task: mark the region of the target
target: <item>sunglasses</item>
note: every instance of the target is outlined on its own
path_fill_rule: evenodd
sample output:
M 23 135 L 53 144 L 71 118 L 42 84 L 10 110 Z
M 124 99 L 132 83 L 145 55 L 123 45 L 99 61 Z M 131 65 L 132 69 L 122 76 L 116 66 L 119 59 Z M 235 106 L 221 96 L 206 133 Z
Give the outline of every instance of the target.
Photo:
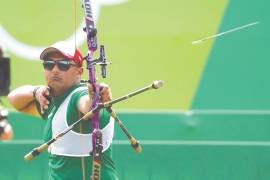
M 77 67 L 79 66 L 72 61 L 69 61 L 65 59 L 63 60 L 58 61 L 48 60 L 44 61 L 43 64 L 44 69 L 47 70 L 51 71 L 55 66 L 56 64 L 58 68 L 58 69 L 62 71 L 66 71 L 69 70 L 72 65 L 74 66 L 78 66 Z

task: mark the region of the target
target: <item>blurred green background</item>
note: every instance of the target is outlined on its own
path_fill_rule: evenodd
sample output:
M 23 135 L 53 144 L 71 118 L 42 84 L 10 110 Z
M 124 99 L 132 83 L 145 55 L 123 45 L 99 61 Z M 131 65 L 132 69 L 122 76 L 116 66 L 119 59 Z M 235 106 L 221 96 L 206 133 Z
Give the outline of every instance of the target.
M 148 84 L 155 80 L 160 79 L 165 81 L 165 87 L 157 92 L 152 92 L 139 96 L 132 100 L 116 105 L 117 108 L 124 109 L 162 109 L 187 110 L 191 105 L 192 100 L 202 72 L 212 45 L 212 41 L 208 42 L 197 47 L 191 44 L 192 41 L 207 35 L 215 34 L 219 28 L 226 6 L 226 1 L 182 1 L 170 0 L 165 2 L 150 0 L 146 1 L 140 0 L 131 0 L 118 5 L 104 6 L 100 6 L 100 12 L 97 24 L 99 37 L 98 42 L 105 45 L 107 58 L 114 63 L 108 67 L 108 75 L 107 79 L 98 79 L 108 83 L 112 87 L 114 97 L 118 97 L 138 88 Z M 0 20 L 1 24 L 13 37 L 22 42 L 34 46 L 47 46 L 59 40 L 63 40 L 69 37 L 75 31 L 74 24 L 76 19 L 78 27 L 83 19 L 80 5 L 80 1 L 76 1 L 76 17 L 74 11 L 75 7 L 74 2 L 70 0 L 44 1 L 37 1 L 31 0 L 23 2 L 23 1 L 16 0 L 14 1 L 5 1 L 1 3 Z M 24 84 L 43 84 L 43 70 L 40 62 L 28 61 L 19 57 L 14 54 L 10 54 L 12 61 L 12 89 Z M 86 43 L 79 48 L 86 54 Z
M 153 80 L 160 79 L 165 81 L 164 87 L 157 91 L 149 92 L 114 106 L 129 129 L 142 143 L 144 150 L 142 154 L 138 156 L 133 153 L 121 131 L 116 127 L 114 146 L 114 157 L 122 180 L 215 180 L 219 179 L 242 180 L 267 180 L 270 176 L 270 142 L 270 120 L 270 102 L 268 77 L 270 64 L 270 53 L 268 44 L 270 27 L 268 18 L 270 1 L 264 0 L 253 1 L 249 0 L 220 1 L 204 0 L 170 0 L 166 1 L 155 0 L 130 0 L 122 4 L 101 6 L 97 24 L 100 43 L 105 44 L 107 58 L 113 62 L 108 68 L 108 79 L 98 81 L 105 82 L 111 86 L 114 98 L 149 84 Z M 83 20 L 80 1 L 76 1 L 76 18 L 74 1 L 69 0 L 47 1 L 2 1 L 0 8 L 0 23 L 15 39 L 33 46 L 45 46 L 69 37 Z M 0 166 L 0 179 L 10 180 L 46 179 L 47 167 L 46 153 L 30 164 L 23 161 L 23 155 L 41 143 L 42 124 L 38 119 L 11 111 L 9 119 L 15 130 L 15 140 L 5 143 L 0 143 L 0 152 L 5 163 Z M 7 50 L 12 60 L 12 89 L 24 84 L 43 84 L 41 61 L 26 60 Z M 260 22 L 256 25 L 193 46 L 192 41 L 254 22 Z M 114 2 L 109 0 L 99 0 L 99 5 Z M 86 54 L 86 44 L 79 48 Z M 5 98 L 4 103 L 10 108 Z

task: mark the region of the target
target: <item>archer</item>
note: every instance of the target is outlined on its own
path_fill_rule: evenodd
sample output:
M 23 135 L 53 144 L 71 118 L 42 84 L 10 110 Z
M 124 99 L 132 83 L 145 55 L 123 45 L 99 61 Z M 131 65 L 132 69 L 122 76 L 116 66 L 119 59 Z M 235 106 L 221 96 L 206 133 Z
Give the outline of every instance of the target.
M 18 111 L 33 115 L 40 115 L 46 122 L 44 129 L 44 141 L 47 141 L 69 126 L 89 111 L 89 107 L 91 107 L 93 94 L 93 87 L 89 84 L 80 83 L 83 70 L 82 66 L 83 62 L 83 58 L 80 52 L 72 45 L 65 42 L 57 42 L 43 51 L 40 56 L 40 59 L 43 60 L 44 73 L 46 84 L 41 86 L 26 85 L 13 90 L 8 96 L 9 101 Z M 54 180 L 65 180 L 84 179 L 90 177 L 92 166 L 91 153 L 92 148 L 91 131 L 91 121 L 84 120 L 75 127 L 58 141 L 52 144 L 49 148 L 49 179 Z M 114 126 L 114 122 L 106 108 L 99 111 L 100 119 L 100 126 L 102 130 L 103 140 L 103 146 L 101 176 L 103 180 L 116 180 L 118 179 L 114 163 L 112 159 L 111 145 L 113 136 Z M 101 89 L 100 94 L 102 103 L 109 101 L 112 97 L 110 88 L 105 84 L 101 84 Z

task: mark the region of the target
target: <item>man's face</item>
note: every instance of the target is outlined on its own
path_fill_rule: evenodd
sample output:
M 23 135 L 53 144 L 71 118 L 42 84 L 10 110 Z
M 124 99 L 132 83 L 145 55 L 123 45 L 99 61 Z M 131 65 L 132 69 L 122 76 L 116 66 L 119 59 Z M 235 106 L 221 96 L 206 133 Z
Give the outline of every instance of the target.
M 82 68 L 77 66 L 73 61 L 68 61 L 62 54 L 58 53 L 54 53 L 50 55 L 49 55 L 45 61 L 44 62 L 44 66 L 48 66 L 46 67 L 48 68 L 44 67 L 44 73 L 46 82 L 49 87 L 56 91 L 64 92 L 80 81 L 81 73 L 82 75 L 83 70 Z

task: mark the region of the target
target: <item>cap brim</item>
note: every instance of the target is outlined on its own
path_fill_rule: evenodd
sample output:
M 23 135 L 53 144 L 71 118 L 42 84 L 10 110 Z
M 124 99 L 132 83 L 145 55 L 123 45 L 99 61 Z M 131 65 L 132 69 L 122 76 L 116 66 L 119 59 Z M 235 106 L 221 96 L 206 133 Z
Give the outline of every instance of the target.
M 57 49 L 58 48 L 53 47 L 49 47 L 45 49 L 44 49 L 42 53 L 40 54 L 40 58 L 41 60 L 45 60 L 48 55 L 54 52 L 57 52 L 61 54 L 66 58 L 68 59 L 72 59 L 73 58 L 69 56 Z

